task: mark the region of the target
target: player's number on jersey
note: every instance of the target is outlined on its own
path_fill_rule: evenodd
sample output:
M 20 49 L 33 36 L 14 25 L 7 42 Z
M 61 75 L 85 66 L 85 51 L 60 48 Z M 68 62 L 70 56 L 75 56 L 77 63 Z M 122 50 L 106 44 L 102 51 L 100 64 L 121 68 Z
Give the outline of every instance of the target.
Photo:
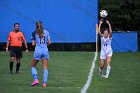
M 45 44 L 45 37 L 41 38 L 40 39 L 40 44 Z
M 105 41 L 104 46 L 107 46 L 107 43 Z

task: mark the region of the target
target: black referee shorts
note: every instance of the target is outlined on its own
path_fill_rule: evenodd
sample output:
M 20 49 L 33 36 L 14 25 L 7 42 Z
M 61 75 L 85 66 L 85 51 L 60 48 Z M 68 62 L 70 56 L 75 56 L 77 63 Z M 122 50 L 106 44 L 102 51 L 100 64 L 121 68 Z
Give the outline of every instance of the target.
M 22 58 L 22 47 L 10 46 L 10 57 Z

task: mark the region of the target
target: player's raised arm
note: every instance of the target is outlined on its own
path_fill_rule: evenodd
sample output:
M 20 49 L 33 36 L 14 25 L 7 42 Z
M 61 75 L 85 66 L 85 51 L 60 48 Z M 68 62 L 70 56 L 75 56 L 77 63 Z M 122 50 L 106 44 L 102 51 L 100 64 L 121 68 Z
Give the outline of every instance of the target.
M 109 38 L 113 37 L 112 36 L 112 28 L 110 23 L 107 19 L 106 22 L 108 24 L 109 28 Z
M 101 26 L 103 22 L 103 20 L 100 20 L 99 25 L 98 33 L 102 38 L 101 27 Z

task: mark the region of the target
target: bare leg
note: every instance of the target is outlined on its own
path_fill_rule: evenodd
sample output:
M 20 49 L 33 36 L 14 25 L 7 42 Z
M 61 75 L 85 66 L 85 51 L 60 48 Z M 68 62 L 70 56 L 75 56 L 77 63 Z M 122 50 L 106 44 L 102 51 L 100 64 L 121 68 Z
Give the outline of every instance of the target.
M 36 67 L 39 60 L 37 60 L 33 59 L 32 62 L 32 67 Z
M 102 76 L 102 71 L 104 67 L 104 60 L 102 58 L 100 61 L 99 74 L 99 76 L 103 77 Z
M 109 56 L 108 56 L 106 61 L 107 63 L 106 76 L 105 78 L 108 78 L 110 73 L 111 67 L 110 66 L 111 58 L 113 57 Z
M 43 59 L 42 62 L 43 70 L 49 69 L 48 68 L 48 60 Z
M 107 58 L 107 66 L 110 66 L 111 58 L 113 57 L 109 56 Z

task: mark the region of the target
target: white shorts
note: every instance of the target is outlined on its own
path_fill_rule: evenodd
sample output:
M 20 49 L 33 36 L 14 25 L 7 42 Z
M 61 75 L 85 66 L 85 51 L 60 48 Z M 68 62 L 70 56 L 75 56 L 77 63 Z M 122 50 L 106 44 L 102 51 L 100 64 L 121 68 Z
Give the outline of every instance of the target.
M 111 56 L 112 58 L 113 52 L 112 50 L 107 51 L 103 50 L 101 50 L 100 55 L 100 59 L 102 59 L 107 60 L 105 59 L 109 56 Z

